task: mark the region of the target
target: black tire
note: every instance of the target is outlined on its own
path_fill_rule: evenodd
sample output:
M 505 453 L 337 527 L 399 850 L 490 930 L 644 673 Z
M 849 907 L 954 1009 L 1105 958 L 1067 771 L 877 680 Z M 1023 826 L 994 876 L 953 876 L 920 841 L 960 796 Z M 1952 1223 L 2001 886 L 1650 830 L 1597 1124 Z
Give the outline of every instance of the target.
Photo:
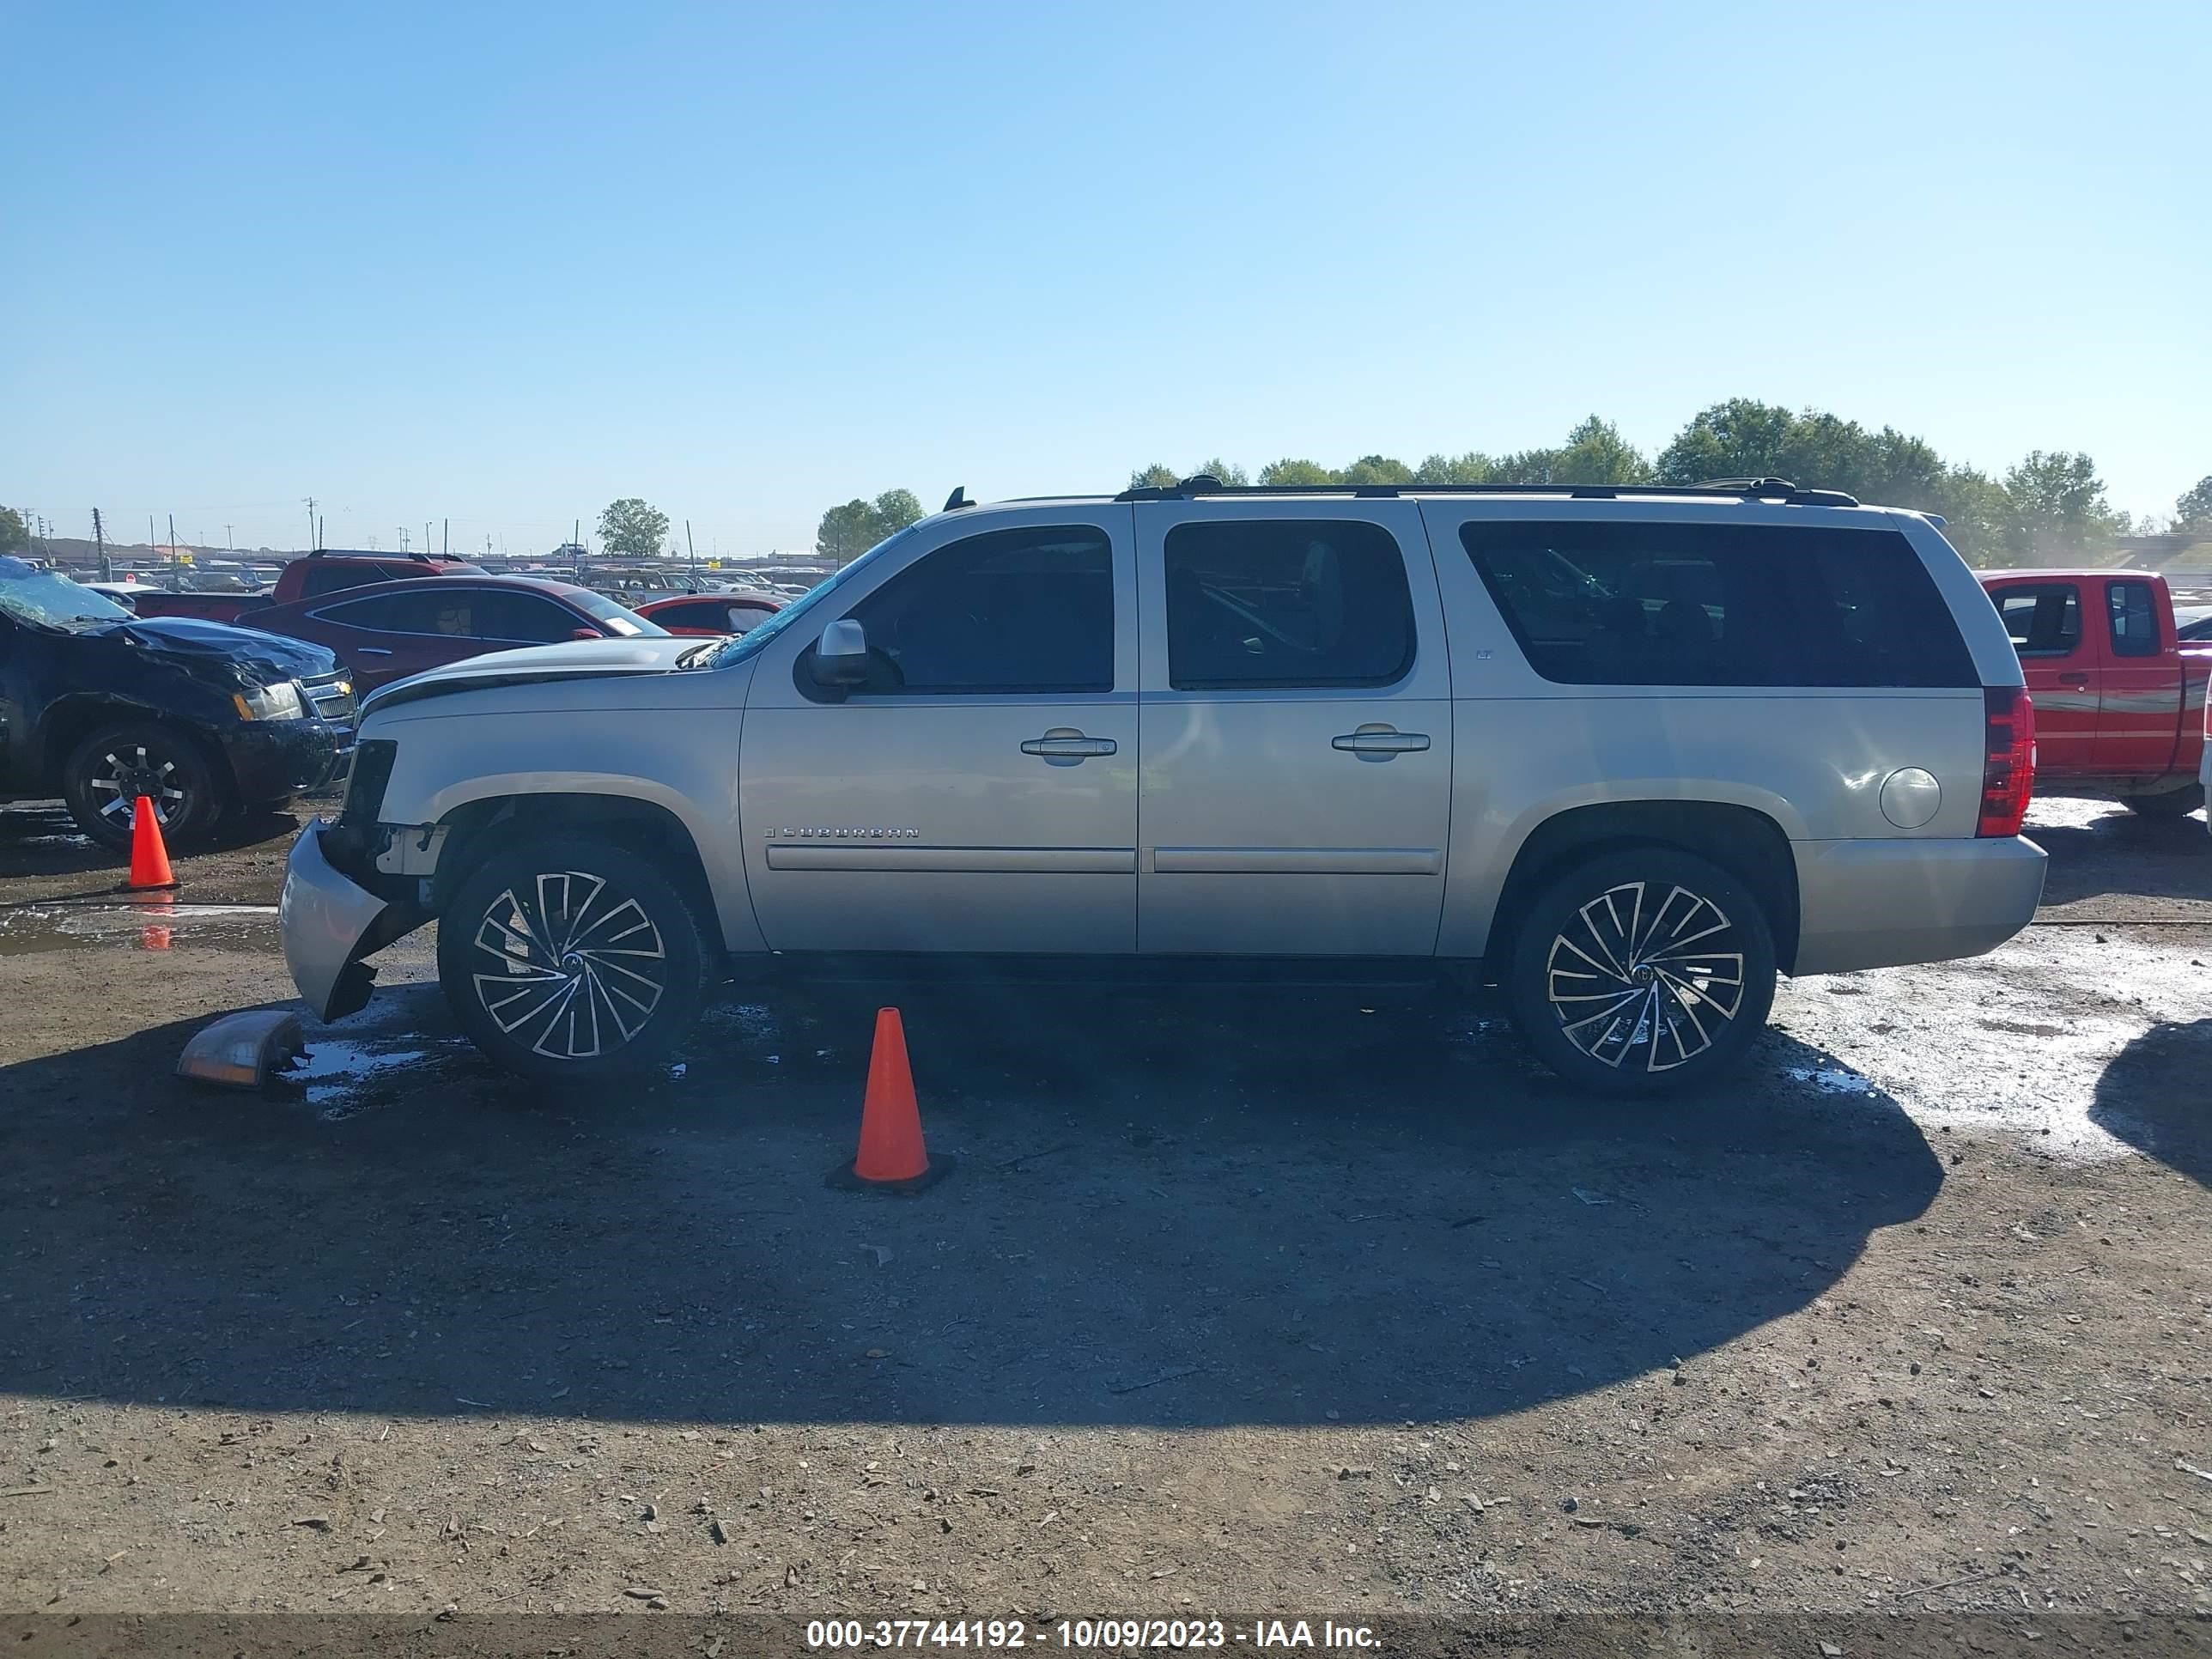
M 1515 930 L 1504 988 L 1512 1023 L 1544 1064 L 1579 1089 L 1615 1096 L 1653 1096 L 1706 1084 L 1740 1062 L 1767 1020 L 1774 990 L 1777 963 L 1771 927 L 1761 906 L 1744 883 L 1709 861 L 1673 848 L 1656 845 L 1598 854 L 1557 876 L 1535 896 Z
M 205 837 L 217 822 L 227 799 L 220 773 L 203 746 L 184 732 L 149 722 L 135 722 L 98 729 L 79 743 L 64 761 L 61 781 L 64 799 L 81 828 L 97 843 L 120 851 L 131 846 L 133 805 L 138 793 L 149 795 L 167 846 L 189 845 Z
M 2123 802 L 2131 811 L 2148 818 L 2161 819 L 2179 818 L 2193 811 L 2206 802 L 2203 788 L 2200 783 L 2191 783 L 2179 789 L 2153 795 L 2123 796 Z
M 487 1057 L 506 1070 L 548 1081 L 590 1081 L 635 1075 L 665 1055 L 693 1025 L 702 1000 L 705 945 L 700 920 L 685 895 L 647 860 L 605 841 L 579 837 L 544 840 L 499 854 L 465 881 L 440 916 L 437 948 L 441 982 L 458 1022 Z

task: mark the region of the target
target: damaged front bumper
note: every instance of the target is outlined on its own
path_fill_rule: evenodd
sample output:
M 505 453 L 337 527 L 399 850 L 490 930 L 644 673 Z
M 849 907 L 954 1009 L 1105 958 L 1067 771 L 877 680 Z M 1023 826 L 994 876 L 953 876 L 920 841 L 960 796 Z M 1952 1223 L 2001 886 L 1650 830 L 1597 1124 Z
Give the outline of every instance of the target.
M 294 842 L 278 907 L 288 969 L 302 998 L 317 1018 L 334 1020 L 364 1006 L 373 989 L 374 970 L 363 959 L 422 923 L 428 914 L 417 904 L 386 900 L 362 886 L 326 857 L 323 838 L 336 826 L 319 818 L 305 825 Z

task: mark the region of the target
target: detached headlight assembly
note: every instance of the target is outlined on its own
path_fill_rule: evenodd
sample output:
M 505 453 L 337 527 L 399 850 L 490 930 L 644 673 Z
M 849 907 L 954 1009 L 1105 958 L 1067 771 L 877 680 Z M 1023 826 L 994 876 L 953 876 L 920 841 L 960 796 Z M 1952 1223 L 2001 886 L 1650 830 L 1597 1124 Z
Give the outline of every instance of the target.
M 282 720 L 304 718 L 306 709 L 298 685 L 293 682 L 286 682 L 234 695 L 234 702 L 240 718 L 248 720 Z

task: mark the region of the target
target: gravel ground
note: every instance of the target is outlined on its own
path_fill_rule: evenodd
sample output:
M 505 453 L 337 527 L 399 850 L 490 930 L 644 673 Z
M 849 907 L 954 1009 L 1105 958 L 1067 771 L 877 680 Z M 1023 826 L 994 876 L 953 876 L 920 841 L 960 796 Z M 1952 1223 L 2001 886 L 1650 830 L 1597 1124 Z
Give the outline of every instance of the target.
M 2031 830 L 2054 855 L 2042 925 L 1977 962 L 1785 983 L 1771 1035 L 1737 1085 L 1656 1109 L 1594 1106 L 1561 1093 L 1486 1012 L 1316 1001 L 902 996 L 932 1148 L 958 1159 L 950 1181 L 910 1200 L 826 1189 L 858 1121 L 867 1010 L 796 996 L 718 1009 L 683 1056 L 620 1098 L 566 1097 L 495 1075 L 452 1033 L 421 938 L 391 952 L 378 1000 L 313 1040 L 308 1079 L 275 1098 L 193 1091 L 169 1076 L 181 1043 L 213 1014 L 289 999 L 270 914 L 285 845 L 264 823 L 228 848 L 184 860 L 173 905 L 53 902 L 114 880 L 50 807 L 0 812 L 0 1608 L 27 1612 L 781 1613 L 980 1616 L 1336 1610 L 1354 1614 L 1691 1610 L 2211 1613 L 2212 851 L 2203 818 L 2158 825 L 2092 802 L 2039 804 Z

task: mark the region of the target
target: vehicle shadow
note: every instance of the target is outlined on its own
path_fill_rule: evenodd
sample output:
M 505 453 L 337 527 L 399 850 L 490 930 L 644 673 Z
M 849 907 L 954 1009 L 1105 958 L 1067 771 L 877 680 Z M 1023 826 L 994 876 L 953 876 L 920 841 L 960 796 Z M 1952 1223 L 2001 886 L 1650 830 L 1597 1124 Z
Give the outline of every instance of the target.
M 0 1068 L 0 1223 L 18 1243 L 0 1342 L 0 1392 L 375 1413 L 528 1413 L 686 1422 L 796 1420 L 1206 1425 L 1437 1420 L 1504 1413 L 1687 1363 L 1826 1293 L 1877 1230 L 1920 1215 L 1942 1185 L 1940 1162 L 1893 1100 L 1852 1083 L 1830 1055 L 1773 1036 L 1736 1087 L 1664 1105 L 1592 1105 L 1559 1089 L 1493 1021 L 1280 1001 L 1224 1016 L 1188 1006 L 1121 1004 L 1074 1018 L 1052 998 L 1007 998 L 957 1010 L 976 1042 L 936 1041 L 941 1012 L 919 996 L 907 1012 L 932 1151 L 957 1160 L 950 1179 L 916 1198 L 830 1190 L 823 1175 L 853 1152 L 866 1028 L 756 1002 L 719 1010 L 680 1063 L 612 1090 L 562 1095 L 495 1074 L 451 1036 L 431 988 L 389 994 L 344 1036 L 422 1056 L 381 1072 L 340 1105 L 197 1091 L 167 1078 L 190 1024 Z
M 2143 817 L 2116 805 L 2100 814 L 2094 803 L 2070 799 L 2051 805 L 2043 823 L 2032 818 L 2024 833 L 2049 854 L 2043 904 L 2054 907 L 2113 892 L 2156 898 L 2212 900 L 2212 842 L 2202 812 L 2170 819 Z M 2061 811 L 2075 822 L 2048 822 Z
M 2203 1185 L 2212 1186 L 2212 1093 L 2207 1093 L 2206 1079 L 2212 1079 L 2212 1018 L 2185 1023 L 2161 1023 L 2130 1042 L 2108 1065 L 2098 1081 L 2088 1115 L 2108 1133 Z
M 19 803 L 0 810 L 0 878 L 70 874 L 113 871 L 128 866 L 128 852 L 106 848 L 84 834 L 65 806 L 58 801 Z M 294 811 L 258 811 L 229 817 L 220 823 L 211 836 L 172 852 L 200 854 L 238 850 L 296 832 L 300 820 Z M 311 810 L 304 801 L 298 810 Z

